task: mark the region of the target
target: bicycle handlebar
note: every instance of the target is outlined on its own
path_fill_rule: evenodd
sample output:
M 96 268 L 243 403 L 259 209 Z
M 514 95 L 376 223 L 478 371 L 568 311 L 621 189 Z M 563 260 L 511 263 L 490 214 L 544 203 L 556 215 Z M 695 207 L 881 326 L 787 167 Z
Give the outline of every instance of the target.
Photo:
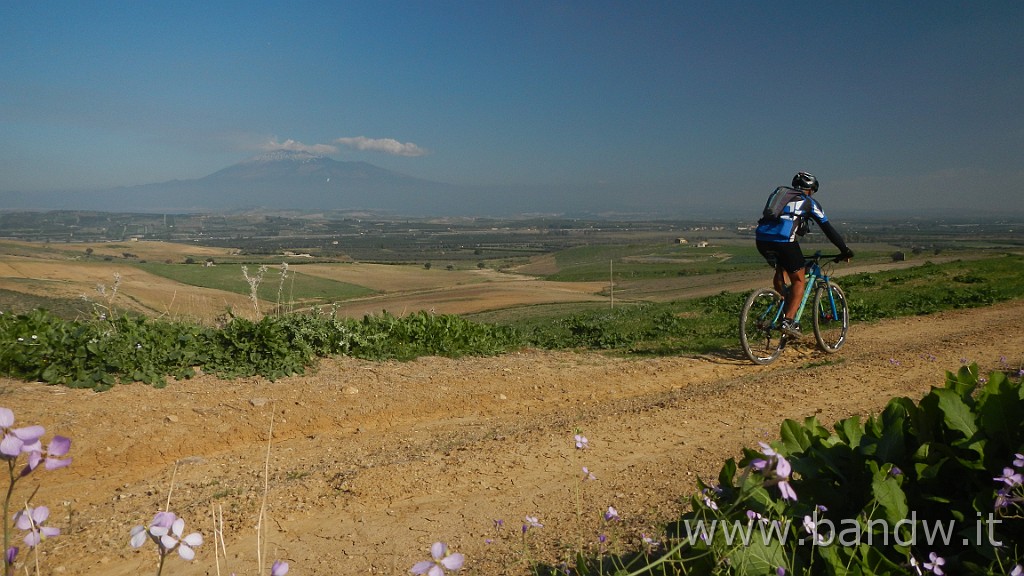
M 810 256 L 805 256 L 805 265 L 808 265 L 812 263 L 819 263 L 823 259 L 831 259 L 835 264 L 845 259 L 845 255 L 841 253 L 837 254 L 823 254 L 819 251 Z

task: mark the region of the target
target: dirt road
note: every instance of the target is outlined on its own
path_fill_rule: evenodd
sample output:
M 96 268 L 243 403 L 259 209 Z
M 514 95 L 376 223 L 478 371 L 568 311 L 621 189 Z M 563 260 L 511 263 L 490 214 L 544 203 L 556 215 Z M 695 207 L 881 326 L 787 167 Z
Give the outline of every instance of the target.
M 293 575 L 404 574 L 438 540 L 465 554 L 468 574 L 526 574 L 528 557 L 556 561 L 582 546 L 597 551 L 599 533 L 607 535 L 606 549 L 634 545 L 644 533 L 657 538 L 662 524 L 678 516 L 698 477 L 712 478 L 725 458 L 740 455 L 742 447 L 777 438 L 782 419 L 814 416 L 827 425 L 853 414 L 877 413 L 891 396 L 919 397 L 965 361 L 979 362 L 983 371 L 1000 368 L 1000 356 L 1016 367 L 1024 360 L 1023 301 L 977 310 L 854 325 L 846 349 L 827 357 L 809 347 L 790 348 L 774 366 L 756 367 L 736 354 L 637 360 L 582 354 L 526 351 L 494 358 L 451 359 L 427 358 L 407 363 L 374 363 L 342 358 L 323 362 L 313 374 L 270 382 L 260 379 L 221 381 L 206 376 L 156 389 L 140 384 L 120 386 L 104 394 L 0 379 L 0 405 L 14 409 L 18 425 L 43 424 L 48 433 L 72 437 L 73 465 L 60 471 L 36 471 L 18 484 L 13 503 L 19 507 L 39 484 L 33 503 L 51 507 L 50 522 L 64 533 L 42 543 L 42 574 L 155 574 L 156 548 L 151 542 L 138 551 L 128 546 L 130 529 L 167 505 L 207 538 L 193 563 L 170 557 L 163 574 L 267 574 L 274 558 L 289 561 Z M 223 518 L 224 550 L 215 557 L 213 513 Z M 528 530 L 525 548 L 521 526 L 529 515 L 545 526 Z M 612 505 L 623 520 L 610 526 L 601 516 Z M 586 436 L 589 446 L 577 450 L 573 434 Z M 262 506 L 264 538 L 255 537 Z M 257 551 L 265 555 L 262 571 L 257 566 Z M 582 480 L 585 466 L 597 479 Z

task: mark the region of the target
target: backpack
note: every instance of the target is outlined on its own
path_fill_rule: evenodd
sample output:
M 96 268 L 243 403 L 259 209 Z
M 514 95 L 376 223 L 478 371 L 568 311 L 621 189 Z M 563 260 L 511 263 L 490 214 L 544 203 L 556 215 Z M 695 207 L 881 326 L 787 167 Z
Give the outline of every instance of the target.
M 804 196 L 804 192 L 788 187 L 777 187 L 769 197 L 764 207 L 762 217 L 758 223 L 764 223 L 769 221 L 778 220 L 783 212 L 786 205 L 796 199 L 800 197 Z

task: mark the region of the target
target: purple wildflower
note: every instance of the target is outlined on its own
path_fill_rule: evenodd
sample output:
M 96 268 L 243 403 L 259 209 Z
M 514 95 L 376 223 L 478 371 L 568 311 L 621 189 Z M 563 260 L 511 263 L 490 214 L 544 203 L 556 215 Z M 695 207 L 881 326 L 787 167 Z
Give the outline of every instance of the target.
M 54 537 L 60 534 L 60 528 L 48 527 L 42 525 L 47 519 L 49 515 L 49 509 L 45 506 L 34 507 L 27 507 L 14 515 L 15 526 L 21 530 L 27 531 L 24 541 L 29 548 L 34 548 L 43 540 L 50 537 Z
M 1007 467 L 1003 469 L 1003 473 L 1001 476 L 993 478 L 995 480 L 1003 483 L 1011 487 L 1021 485 L 1022 481 L 1022 475 L 1013 468 Z
M 286 562 L 280 560 L 276 560 L 273 564 L 270 571 L 271 576 L 285 576 L 289 569 L 289 564 Z
M 716 502 L 706 493 L 702 494 L 702 496 L 705 506 L 712 510 L 718 510 L 718 506 Z
M 526 525 L 525 523 L 524 528 L 529 527 L 540 528 L 544 525 L 539 522 L 537 517 L 526 516 L 525 519 Z
M 617 511 L 613 506 L 609 506 L 607 510 L 604 514 L 605 521 L 612 521 L 621 520 L 621 519 Z
M 929 554 L 929 562 L 924 562 L 922 566 L 937 576 L 941 576 L 945 573 L 941 567 L 945 564 L 945 560 L 934 552 Z
M 1020 501 L 1020 499 L 1012 496 L 1010 486 L 1003 486 L 996 491 L 996 496 L 993 507 L 995 511 L 999 511 L 1008 508 L 1012 505 Z
M 45 433 L 45 429 L 39 425 L 17 428 L 13 428 L 15 420 L 13 412 L 7 408 L 0 407 L 0 430 L 4 434 L 0 444 L 0 458 L 8 460 L 14 460 L 23 453 L 24 447 L 36 443 Z
M 583 475 L 583 481 L 592 481 L 597 479 L 595 475 L 586 467 L 582 467 Z
M 803 518 L 802 525 L 805 531 L 814 538 L 816 543 L 821 544 L 824 542 L 824 538 L 819 534 L 817 524 L 812 516 L 806 514 Z
M 44 468 L 48 470 L 54 470 L 68 466 L 71 462 L 72 458 L 63 458 L 69 452 L 71 445 L 71 440 L 63 436 L 56 435 L 51 440 L 45 450 L 43 450 L 41 441 L 37 440 L 31 444 L 23 447 L 23 451 L 28 453 L 27 465 L 22 474 L 24 476 L 36 468 L 40 462 L 44 462 Z
M 461 569 L 464 563 L 464 556 L 460 553 L 449 553 L 447 545 L 442 542 L 435 542 L 431 547 L 431 552 L 432 560 L 427 560 L 416 563 L 409 571 L 414 574 L 420 575 L 425 574 L 429 576 L 443 576 L 446 570 L 457 571 Z
M 201 545 L 204 541 L 200 533 L 196 532 L 183 536 L 185 523 L 184 519 L 177 517 L 173 512 L 158 512 L 148 529 L 142 526 L 137 526 L 132 529 L 130 542 L 131 546 L 137 548 L 142 546 L 148 537 L 156 543 L 162 556 L 177 550 L 182 559 L 189 561 L 195 558 L 194 547 Z
M 749 465 L 755 470 L 763 474 L 766 480 L 765 486 L 777 485 L 784 500 L 797 501 L 797 495 L 789 482 L 792 469 L 790 464 L 786 458 L 779 454 L 766 443 L 760 442 L 762 453 L 770 458 L 766 459 L 759 458 L 754 460 Z
M 576 434 L 574 437 L 575 445 L 576 448 L 581 450 L 585 449 L 589 447 L 589 443 L 588 439 L 584 436 L 580 434 Z

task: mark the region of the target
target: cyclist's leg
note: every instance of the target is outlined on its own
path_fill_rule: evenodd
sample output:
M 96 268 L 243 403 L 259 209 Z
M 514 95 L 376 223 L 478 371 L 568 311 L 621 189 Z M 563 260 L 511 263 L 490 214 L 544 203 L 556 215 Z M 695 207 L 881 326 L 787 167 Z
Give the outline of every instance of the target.
M 793 320 L 799 308 L 806 285 L 806 275 L 804 267 L 804 259 L 802 251 L 797 241 L 788 243 L 781 243 L 777 250 L 778 266 L 784 270 L 790 284 L 786 302 L 784 313 L 785 318 Z
M 804 268 L 801 267 L 795 271 L 786 271 L 790 281 L 789 290 L 793 297 L 787 298 L 784 313 L 785 318 L 793 320 L 799 308 L 804 291 L 806 287 L 806 273 Z
M 773 280 L 773 286 L 775 290 L 785 298 L 787 296 L 786 279 L 786 273 L 783 267 L 777 263 Z
M 775 290 L 785 297 L 786 293 L 786 281 L 785 270 L 781 263 L 779 249 L 784 243 L 775 242 L 757 241 L 756 244 L 758 250 L 768 263 L 775 271 L 773 279 L 773 286 Z

